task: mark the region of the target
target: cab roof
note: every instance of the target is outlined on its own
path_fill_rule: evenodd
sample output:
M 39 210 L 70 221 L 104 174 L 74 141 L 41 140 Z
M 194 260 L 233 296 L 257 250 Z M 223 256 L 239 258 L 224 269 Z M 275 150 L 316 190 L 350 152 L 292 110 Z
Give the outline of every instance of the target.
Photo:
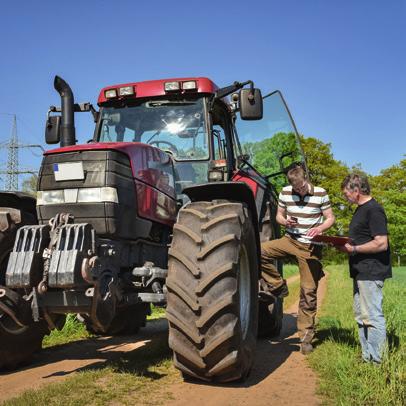
M 134 91 L 134 95 L 117 97 L 117 99 L 145 98 L 163 96 L 170 94 L 183 94 L 200 93 L 213 94 L 218 88 L 214 82 L 205 77 L 188 77 L 184 78 L 173 78 L 156 80 L 137 82 L 127 83 L 104 87 L 99 94 L 98 105 L 101 105 L 112 100 L 106 98 L 106 91 L 120 88 L 125 87 L 133 87 Z M 196 82 L 196 88 L 188 90 L 169 91 L 165 91 L 165 83 L 172 82 L 178 82 L 180 83 L 194 81 Z M 182 86 L 180 86 L 181 90 Z

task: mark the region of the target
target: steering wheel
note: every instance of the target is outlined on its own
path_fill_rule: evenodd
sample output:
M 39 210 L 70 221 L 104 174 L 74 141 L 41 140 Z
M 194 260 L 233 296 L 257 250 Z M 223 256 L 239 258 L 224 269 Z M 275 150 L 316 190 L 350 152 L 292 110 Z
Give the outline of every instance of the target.
M 164 148 L 163 148 L 159 145 L 163 144 L 168 146 L 170 151 L 171 151 L 176 155 L 178 155 L 179 152 L 176 146 L 172 143 L 168 141 L 160 140 L 156 140 L 158 141 L 153 141 L 148 144 L 152 146 L 155 145 L 156 145 L 156 147 L 161 149 L 164 150 L 166 149 Z

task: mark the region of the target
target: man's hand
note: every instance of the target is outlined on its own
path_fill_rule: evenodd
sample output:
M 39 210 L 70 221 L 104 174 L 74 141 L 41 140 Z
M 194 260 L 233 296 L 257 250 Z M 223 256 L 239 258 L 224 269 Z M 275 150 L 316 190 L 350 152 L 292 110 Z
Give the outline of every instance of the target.
M 291 228 L 299 226 L 298 225 L 298 224 L 297 220 L 294 220 L 290 218 L 287 218 L 286 220 L 285 227 Z
M 361 254 L 369 254 L 378 253 L 387 250 L 388 246 L 388 235 L 376 235 L 374 239 L 364 244 L 358 245 L 353 245 L 348 243 L 343 246 L 336 248 L 343 252 L 344 252 L 350 255 Z
M 306 236 L 310 237 L 314 237 L 318 235 L 321 235 L 323 231 L 322 230 L 320 226 L 312 228 L 307 231 Z
M 344 253 L 347 253 L 349 255 L 353 254 L 355 250 L 353 245 L 349 243 L 344 244 L 346 245 L 336 246 L 335 247 L 336 249 Z

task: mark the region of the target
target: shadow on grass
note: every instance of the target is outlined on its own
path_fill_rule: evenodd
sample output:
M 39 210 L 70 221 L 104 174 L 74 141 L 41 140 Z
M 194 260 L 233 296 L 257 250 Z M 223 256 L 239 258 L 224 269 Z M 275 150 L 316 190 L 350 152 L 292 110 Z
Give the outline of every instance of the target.
M 318 329 L 316 333 L 314 344 L 315 347 L 319 346 L 325 341 L 333 341 L 339 343 L 348 345 L 355 348 L 359 343 L 358 338 L 354 334 L 354 330 L 333 326 L 333 327 Z
M 106 368 L 110 368 L 116 372 L 140 374 L 155 379 L 160 379 L 163 375 L 149 371 L 148 368 L 170 357 L 170 352 L 167 342 L 168 329 L 166 320 L 149 321 L 146 328 L 142 329 L 138 334 L 125 336 L 107 337 L 96 337 L 47 348 L 35 354 L 31 364 L 13 371 L 2 371 L 0 375 L 7 375 L 23 371 L 33 371 L 38 370 L 38 374 L 44 379 L 55 376 L 66 376 L 75 372 Z M 130 350 L 128 346 L 139 342 L 139 347 Z M 67 363 L 63 361 L 77 361 L 77 367 L 73 366 L 71 362 Z
M 154 336 L 142 347 L 126 352 L 118 357 L 115 357 L 102 362 L 98 364 L 93 364 L 77 370 L 78 371 L 94 370 L 109 367 L 114 373 L 126 373 L 143 376 L 155 380 L 163 378 L 167 374 L 149 370 L 150 366 L 155 366 L 163 361 L 170 359 L 172 355 L 168 345 L 168 338 L 166 333 Z
M 388 346 L 390 351 L 391 351 L 399 349 L 400 345 L 400 340 L 399 336 L 394 333 L 394 331 L 388 331 L 387 334 Z
M 322 328 L 317 330 L 315 339 L 314 343 L 314 347 L 321 345 L 325 341 L 329 340 L 338 343 L 347 345 L 351 347 L 355 347 L 359 346 L 358 334 L 355 330 L 351 329 L 343 328 L 334 326 Z M 391 331 L 388 331 L 387 334 L 388 345 L 390 350 L 394 350 L 400 347 L 400 340 L 398 336 Z

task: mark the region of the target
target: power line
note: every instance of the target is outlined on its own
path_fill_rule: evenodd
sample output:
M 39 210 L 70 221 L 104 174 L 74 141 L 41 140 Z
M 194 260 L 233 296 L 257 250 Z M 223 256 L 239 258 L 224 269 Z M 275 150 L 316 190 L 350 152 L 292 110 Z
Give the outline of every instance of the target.
M 18 176 L 20 174 L 34 174 L 38 172 L 33 170 L 28 169 L 22 170 L 19 167 L 19 159 L 18 152 L 20 148 L 40 148 L 44 152 L 44 148 L 38 144 L 21 144 L 18 142 L 17 125 L 17 119 L 15 113 L 13 116 L 13 123 L 11 137 L 10 141 L 5 143 L 0 144 L 0 148 L 7 148 L 7 169 L 4 171 L 0 171 L 0 174 L 6 174 L 5 191 L 16 191 L 19 189 Z

